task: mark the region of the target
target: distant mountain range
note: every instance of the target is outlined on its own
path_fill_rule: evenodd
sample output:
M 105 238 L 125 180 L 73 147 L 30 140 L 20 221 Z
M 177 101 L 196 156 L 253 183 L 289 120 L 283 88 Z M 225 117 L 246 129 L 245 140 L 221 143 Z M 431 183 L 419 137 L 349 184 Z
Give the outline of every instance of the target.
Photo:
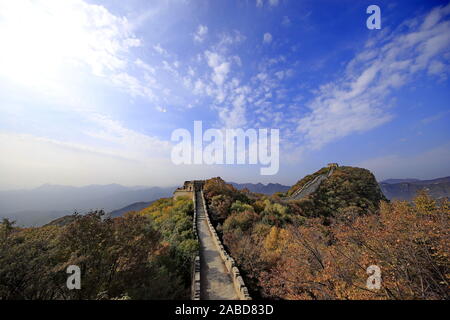
M 126 213 L 132 211 L 139 211 L 151 205 L 154 201 L 149 201 L 151 202 L 140 202 L 134 203 L 123 208 L 112 211 L 107 215 L 112 218 L 113 218 L 121 216 Z
M 47 184 L 34 189 L 28 190 L 0 191 L 0 218 L 6 217 L 16 221 L 17 225 L 24 226 L 38 226 L 60 217 L 71 214 L 75 211 L 83 213 L 92 209 L 102 209 L 107 212 L 128 206 L 132 203 L 152 201 L 164 197 L 170 197 L 175 187 L 127 187 L 116 184 L 104 185 L 92 185 L 81 187 L 76 187 Z
M 16 221 L 18 226 L 38 226 L 43 225 L 51 221 L 71 214 L 75 211 L 84 213 L 90 210 L 102 209 L 112 217 L 120 216 L 127 212 L 141 210 L 148 206 L 155 200 L 166 197 L 170 197 L 175 187 L 127 187 L 116 184 L 104 185 L 92 185 L 81 187 L 77 187 L 46 184 L 34 189 L 28 190 L 0 191 L 0 218 L 8 218 Z M 444 177 L 430 180 L 408 179 L 388 179 L 378 183 L 387 199 L 412 200 L 419 190 L 425 189 L 435 198 L 450 197 L 450 177 Z M 269 195 L 278 192 L 286 192 L 291 187 L 277 183 L 270 183 L 266 185 L 261 183 L 239 183 L 229 182 L 236 188 L 240 190 L 246 188 L 251 192 Z
M 418 191 L 425 189 L 428 191 L 431 196 L 437 199 L 444 197 L 450 197 L 450 177 L 443 177 L 430 180 L 423 180 L 410 178 L 402 179 L 388 179 L 380 182 L 379 184 L 385 196 L 389 199 L 406 200 L 410 201 L 414 198 Z M 230 182 L 234 187 L 240 190 L 246 188 L 252 192 L 266 194 L 272 194 L 276 192 L 286 192 L 291 187 L 275 183 L 270 183 L 266 185 L 259 183 L 254 184 L 252 183 L 242 183 L 242 184 Z
M 41 226 L 50 222 L 58 224 L 76 211 L 80 213 L 84 213 L 90 210 L 103 209 L 111 217 L 120 216 L 127 212 L 141 210 L 148 206 L 155 200 L 165 197 L 170 197 L 175 187 L 126 187 L 118 184 L 100 185 L 92 185 L 80 187 L 46 184 L 34 189 L 24 190 L 0 191 L 0 218 L 8 218 L 15 221 L 18 226 Z M 266 185 L 259 183 L 246 183 L 242 184 L 232 183 L 238 189 L 246 188 L 255 193 L 272 194 L 279 191 L 283 192 L 288 190 L 290 186 L 286 186 L 276 183 L 270 183 Z
M 110 212 L 105 215 L 105 218 L 114 218 L 119 217 L 129 212 L 135 211 L 139 211 L 151 205 L 154 201 L 150 201 L 152 202 L 138 202 L 127 206 L 120 209 L 114 210 Z M 73 214 L 69 214 L 58 218 L 44 225 L 45 226 L 63 226 L 70 223 L 74 221 L 75 218 Z
M 408 179 L 391 179 L 385 180 L 379 183 L 382 190 L 384 194 L 388 199 L 407 200 L 412 200 L 419 190 L 426 189 L 429 194 L 433 197 L 437 199 L 445 197 L 450 197 L 450 177 L 444 177 L 430 180 Z
M 380 183 L 392 184 L 401 183 L 412 183 L 420 181 L 419 179 L 411 179 L 406 178 L 408 179 L 388 179 L 381 182 Z
M 270 183 L 266 185 L 259 183 L 253 184 L 255 183 L 246 183 L 238 184 L 240 183 L 229 182 L 229 184 L 233 185 L 236 189 L 241 190 L 246 188 L 250 191 L 256 193 L 266 194 L 268 195 L 272 194 L 276 192 L 284 192 L 290 189 L 290 186 L 280 185 L 282 184 L 276 183 Z

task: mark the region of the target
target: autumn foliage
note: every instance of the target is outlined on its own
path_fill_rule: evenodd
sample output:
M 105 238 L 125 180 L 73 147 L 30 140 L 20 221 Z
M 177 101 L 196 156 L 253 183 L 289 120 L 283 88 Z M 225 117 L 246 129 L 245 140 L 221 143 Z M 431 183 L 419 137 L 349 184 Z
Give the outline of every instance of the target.
M 130 213 L 122 217 L 107 220 L 101 210 L 82 215 L 74 214 L 65 225 L 53 225 L 37 228 L 16 228 L 7 219 L 0 224 L 0 299 L 175 299 L 187 299 L 190 295 L 190 267 L 192 257 L 198 246 L 192 233 L 192 218 L 193 208 L 191 199 L 182 198 L 175 201 L 171 199 L 162 199 L 140 212 Z M 65 271 L 69 265 L 78 265 L 81 270 L 81 290 L 68 290 L 66 283 L 68 275 Z
M 262 272 L 260 280 L 264 296 L 288 299 L 449 299 L 449 237 L 450 225 L 448 203 L 444 201 L 424 212 L 418 207 L 405 202 L 383 203 L 378 214 L 360 216 L 352 221 L 337 222 L 328 227 L 324 226 L 319 219 L 315 219 L 302 226 L 289 226 L 283 238 L 277 261 L 271 268 Z M 366 286 L 368 275 L 366 271 L 369 265 L 378 265 L 382 272 L 382 285 L 380 290 L 369 290 Z M 421 201 L 427 195 L 419 195 L 415 201 Z
M 278 195 L 269 197 L 236 190 L 216 179 L 206 191 L 209 208 L 216 220 L 218 230 L 227 249 L 237 262 L 253 297 L 276 299 L 449 299 L 450 265 L 449 255 L 450 241 L 450 213 L 448 200 L 434 200 L 422 191 L 413 202 L 386 202 L 367 170 L 344 169 L 309 198 L 298 201 L 285 201 Z M 367 288 L 368 277 L 367 268 L 376 264 L 381 270 L 381 286 L 380 290 Z M 308 213 L 309 205 L 314 205 L 313 214 Z M 347 196 L 344 190 L 353 193 Z M 227 189 L 223 194 L 220 188 Z M 218 195 L 222 195 L 219 202 Z
M 281 193 L 270 196 L 238 190 L 219 178 L 209 179 L 204 186 L 204 192 L 211 219 L 227 250 L 235 260 L 253 298 L 290 299 L 450 299 L 450 205 L 447 199 L 434 200 L 425 192 L 420 192 L 412 203 L 399 201 L 389 202 L 383 196 L 372 174 L 366 169 L 340 167 L 312 194 L 300 200 L 289 200 Z M 84 215 L 75 215 L 40 228 L 16 228 L 8 219 L 0 223 L 0 299 L 189 299 L 192 260 L 199 247 L 192 230 L 193 203 L 191 199 L 181 197 L 177 199 L 160 199 L 145 209 L 114 219 L 106 219 L 100 210 Z M 68 290 L 66 286 L 66 268 L 70 265 L 77 265 L 82 269 L 82 290 Z M 379 289 L 368 287 L 368 267 L 374 265 L 381 269 L 381 285 Z M 314 174 L 299 181 L 298 186 L 314 178 Z

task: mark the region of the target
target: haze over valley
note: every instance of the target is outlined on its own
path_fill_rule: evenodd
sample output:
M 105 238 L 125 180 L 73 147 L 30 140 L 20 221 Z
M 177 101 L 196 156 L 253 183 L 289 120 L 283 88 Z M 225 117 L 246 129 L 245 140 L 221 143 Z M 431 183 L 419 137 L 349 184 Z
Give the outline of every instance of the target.
M 40 226 L 60 217 L 72 214 L 76 212 L 83 214 L 93 210 L 102 210 L 114 217 L 120 216 L 129 211 L 138 211 L 147 207 L 155 200 L 171 196 L 176 187 L 146 187 L 142 186 L 126 187 L 118 184 L 100 185 L 92 185 L 79 187 L 46 184 L 37 188 L 28 190 L 0 191 L 0 217 L 12 219 L 20 226 Z M 425 190 L 433 197 L 438 199 L 450 196 L 450 176 L 431 180 L 409 179 L 389 179 L 379 182 L 382 191 L 387 199 L 405 200 L 409 201 L 413 199 L 420 190 Z M 292 187 L 276 183 L 229 183 L 239 190 L 247 189 L 251 192 L 271 195 L 278 192 L 284 193 Z

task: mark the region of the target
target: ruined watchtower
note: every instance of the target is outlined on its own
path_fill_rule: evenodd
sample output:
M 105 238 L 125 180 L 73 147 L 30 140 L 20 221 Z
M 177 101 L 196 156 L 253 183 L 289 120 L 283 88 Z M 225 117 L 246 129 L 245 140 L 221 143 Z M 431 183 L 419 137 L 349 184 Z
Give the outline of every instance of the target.
M 328 163 L 327 167 L 331 168 L 335 168 L 339 167 L 338 163 Z
M 195 180 L 191 181 L 185 181 L 182 187 L 177 188 L 174 192 L 173 194 L 173 198 L 174 200 L 181 196 L 187 196 L 191 198 L 192 198 L 194 193 L 196 190 L 200 190 L 203 186 L 204 182 L 203 180 Z

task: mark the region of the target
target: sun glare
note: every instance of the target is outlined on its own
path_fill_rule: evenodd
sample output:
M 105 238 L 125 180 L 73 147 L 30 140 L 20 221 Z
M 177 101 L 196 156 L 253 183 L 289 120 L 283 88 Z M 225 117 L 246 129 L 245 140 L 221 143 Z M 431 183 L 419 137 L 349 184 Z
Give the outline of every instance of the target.
M 100 74 L 104 66 L 99 61 L 107 60 L 95 50 L 99 46 L 103 46 L 110 52 L 115 52 L 114 42 L 108 42 L 109 38 L 98 39 L 98 31 L 92 29 L 93 24 L 98 26 L 98 19 L 94 20 L 86 12 L 86 7 L 82 3 L 75 1 L 47 1 L 43 2 L 15 0 L 13 1 L 5 1 L 0 4 L 0 39 L 2 39 L 2 48 L 0 52 L 0 75 L 22 84 L 40 87 L 49 83 L 58 83 L 72 76 L 73 66 L 88 65 L 94 73 Z M 96 18 L 104 18 L 104 12 L 98 12 Z M 93 6 L 88 9 L 97 8 Z

